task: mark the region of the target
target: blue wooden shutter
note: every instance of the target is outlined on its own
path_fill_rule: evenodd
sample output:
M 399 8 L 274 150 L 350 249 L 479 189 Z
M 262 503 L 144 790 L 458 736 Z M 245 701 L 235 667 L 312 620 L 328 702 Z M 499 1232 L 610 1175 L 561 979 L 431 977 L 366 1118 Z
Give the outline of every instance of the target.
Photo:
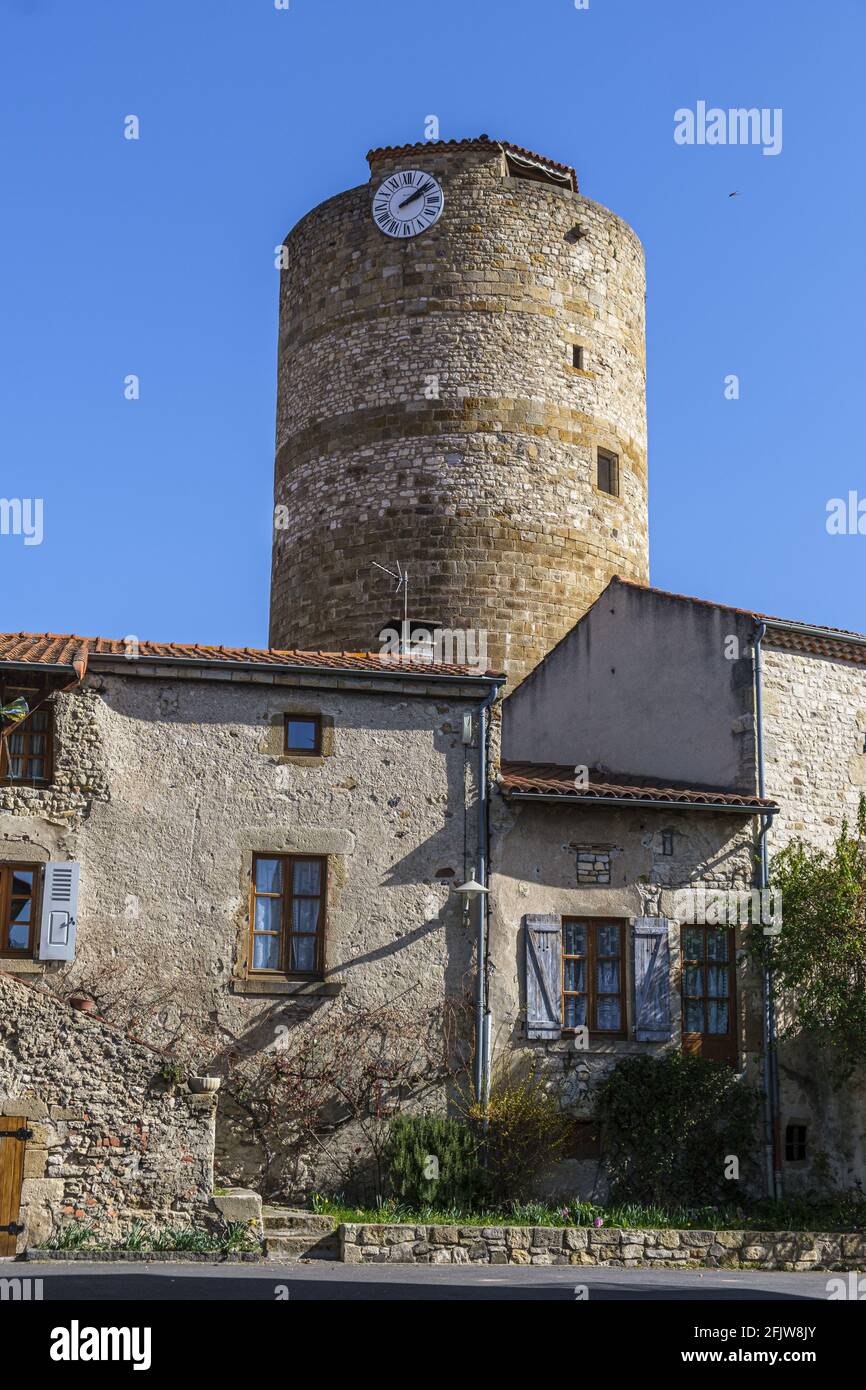
M 667 1042 L 671 1037 L 670 978 L 670 958 L 668 928 L 668 919 L 661 917 L 640 917 L 635 919 L 633 928 L 635 1003 L 635 1039 L 640 1042 Z
M 550 914 L 525 916 L 525 965 L 527 1038 L 554 1040 L 560 1038 L 562 1029 L 562 1000 L 561 917 Z

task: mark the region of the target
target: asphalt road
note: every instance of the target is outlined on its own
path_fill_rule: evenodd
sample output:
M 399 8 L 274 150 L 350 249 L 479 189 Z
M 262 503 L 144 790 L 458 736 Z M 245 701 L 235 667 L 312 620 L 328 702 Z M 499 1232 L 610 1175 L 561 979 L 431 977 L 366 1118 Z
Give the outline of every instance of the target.
M 580 1296 L 595 1300 L 706 1300 L 711 1301 L 826 1300 L 829 1274 L 734 1271 L 629 1270 L 563 1266 L 376 1266 L 357 1267 L 334 1263 L 227 1265 L 124 1264 L 5 1262 L 0 1267 L 0 1277 L 43 1279 L 43 1301 L 215 1301 L 344 1300 L 357 1301 L 574 1300 Z

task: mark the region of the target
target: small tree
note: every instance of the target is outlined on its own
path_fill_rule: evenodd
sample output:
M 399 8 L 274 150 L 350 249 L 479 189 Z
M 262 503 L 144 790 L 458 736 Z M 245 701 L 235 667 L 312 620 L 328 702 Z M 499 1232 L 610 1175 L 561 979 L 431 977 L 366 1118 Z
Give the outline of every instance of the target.
M 480 1135 L 488 1194 L 495 1201 L 504 1202 L 531 1197 L 533 1180 L 564 1157 L 569 1138 L 574 1133 L 574 1117 L 562 1108 L 558 1093 L 539 1071 L 508 1058 L 499 1064 L 493 1076 L 487 1109 L 473 1099 L 464 1097 L 464 1113 Z
M 781 1035 L 789 1037 L 804 1030 L 826 1049 L 833 1079 L 841 1085 L 866 1058 L 866 798 L 861 796 L 854 835 L 844 820 L 832 851 L 817 850 L 800 840 L 793 841 L 772 860 L 771 879 L 782 900 L 782 930 L 777 938 L 765 938 L 757 929 L 750 934 L 750 951 L 762 963 L 769 959 L 787 1016 Z

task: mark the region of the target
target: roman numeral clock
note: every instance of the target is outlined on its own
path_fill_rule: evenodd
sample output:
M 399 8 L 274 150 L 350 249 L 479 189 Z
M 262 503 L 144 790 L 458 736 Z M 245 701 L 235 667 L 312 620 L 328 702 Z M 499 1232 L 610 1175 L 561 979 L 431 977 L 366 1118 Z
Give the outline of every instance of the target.
M 379 186 L 373 198 L 373 218 L 380 230 L 386 235 L 397 238 L 413 237 L 431 228 L 440 217 L 444 204 L 444 194 L 441 186 L 433 176 L 420 170 L 414 169 L 394 173 Z

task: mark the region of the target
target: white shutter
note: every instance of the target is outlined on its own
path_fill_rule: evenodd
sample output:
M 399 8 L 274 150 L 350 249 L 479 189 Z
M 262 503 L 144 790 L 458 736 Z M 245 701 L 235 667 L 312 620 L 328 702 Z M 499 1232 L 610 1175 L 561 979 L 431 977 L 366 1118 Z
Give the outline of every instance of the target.
M 46 864 L 43 886 L 39 959 L 44 960 L 73 960 L 75 951 L 80 864 L 74 861 L 51 861 Z

